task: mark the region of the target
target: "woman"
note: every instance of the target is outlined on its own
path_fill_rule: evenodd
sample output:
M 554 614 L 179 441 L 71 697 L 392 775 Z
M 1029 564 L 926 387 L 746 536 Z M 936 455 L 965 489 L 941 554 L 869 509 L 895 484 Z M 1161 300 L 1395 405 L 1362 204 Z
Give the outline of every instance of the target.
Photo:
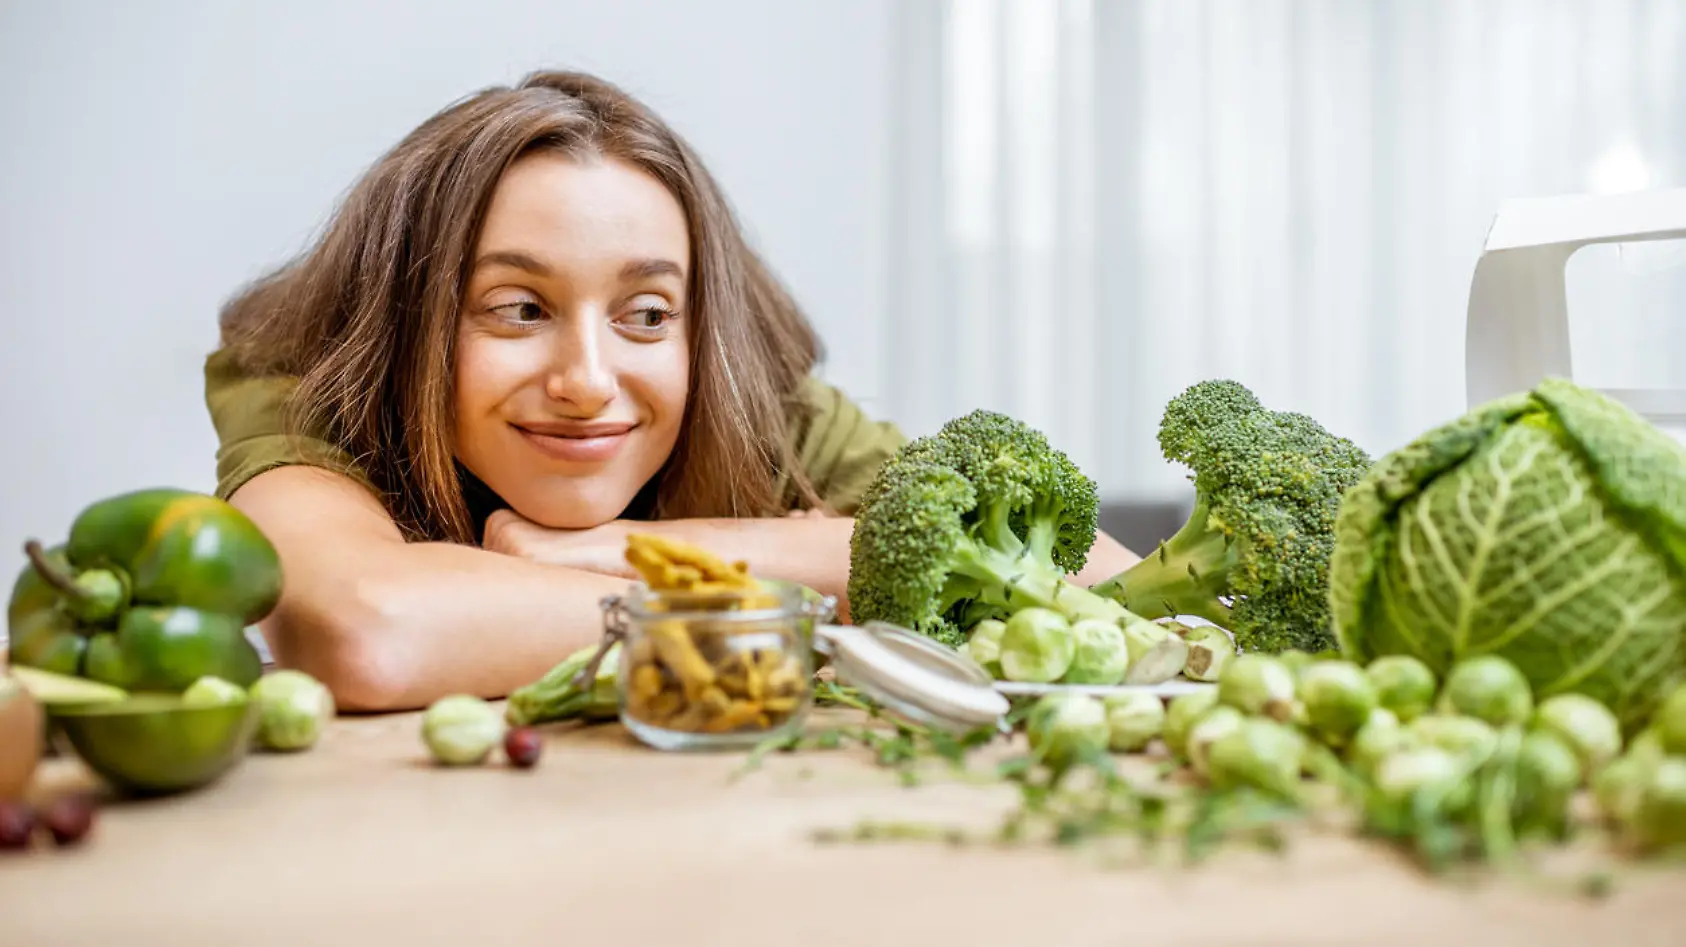
M 821 347 L 797 307 L 746 244 L 721 194 L 692 151 L 655 116 L 612 86 L 583 74 L 547 72 L 464 99 L 425 122 L 371 168 L 309 251 L 233 299 L 222 314 L 223 344 L 206 362 L 207 402 L 220 439 L 218 493 L 249 514 L 278 546 L 287 579 L 283 600 L 261 628 L 277 660 L 325 680 L 345 710 L 413 709 L 451 691 L 501 697 L 600 635 L 600 598 L 625 589 L 624 538 L 632 528 L 669 534 L 841 598 L 846 588 L 851 514 L 860 491 L 903 438 L 811 375 Z M 1109 574 L 1134 558 L 1104 537 L 1091 560 L 1095 576 Z

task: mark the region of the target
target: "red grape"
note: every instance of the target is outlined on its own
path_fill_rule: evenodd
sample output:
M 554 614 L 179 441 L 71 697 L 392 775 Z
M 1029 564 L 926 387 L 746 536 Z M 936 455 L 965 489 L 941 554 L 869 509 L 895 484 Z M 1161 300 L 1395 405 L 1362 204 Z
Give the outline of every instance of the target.
M 0 801 L 0 850 L 22 850 L 28 847 L 36 824 L 35 812 L 24 802 Z
M 542 741 L 535 729 L 528 727 L 512 727 L 506 734 L 504 744 L 505 753 L 511 763 L 520 768 L 528 768 L 536 764 L 541 754 Z
M 92 800 L 83 795 L 73 794 L 55 800 L 46 810 L 43 820 L 55 843 L 62 847 L 76 844 L 82 840 L 92 828 L 95 816 L 96 806 Z

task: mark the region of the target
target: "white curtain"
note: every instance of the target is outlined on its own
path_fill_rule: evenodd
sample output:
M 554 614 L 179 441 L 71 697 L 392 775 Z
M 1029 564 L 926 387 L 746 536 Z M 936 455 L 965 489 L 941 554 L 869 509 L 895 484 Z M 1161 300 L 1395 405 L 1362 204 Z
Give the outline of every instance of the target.
M 973 406 L 1009 411 L 1044 429 L 1115 497 L 1171 499 L 1186 491 L 1182 472 L 1161 461 L 1153 438 L 1160 405 L 1187 384 L 1205 377 L 1236 377 L 1272 406 L 1309 412 L 1378 454 L 1464 409 L 1463 329 L 1470 275 L 1494 211 L 1506 198 L 1683 186 L 1686 172 L 1686 0 L 949 0 L 900 3 L 892 232 L 880 376 L 896 417 L 918 434 Z M 1686 387 L 1686 266 L 1656 247 L 1579 254 L 1570 267 L 1577 377 L 1594 384 Z

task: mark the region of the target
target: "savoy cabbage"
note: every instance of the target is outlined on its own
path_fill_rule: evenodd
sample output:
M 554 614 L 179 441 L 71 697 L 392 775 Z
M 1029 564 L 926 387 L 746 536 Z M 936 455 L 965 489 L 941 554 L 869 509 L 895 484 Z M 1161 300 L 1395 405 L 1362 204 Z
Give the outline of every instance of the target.
M 1522 669 L 1539 698 L 1566 692 L 1584 693 L 1608 705 L 1630 730 L 1642 724 L 1668 689 L 1686 678 L 1686 448 L 1624 404 L 1563 379 L 1547 379 L 1532 390 L 1490 402 L 1382 459 L 1343 498 L 1330 570 L 1330 600 L 1335 632 L 1342 650 L 1362 661 L 1386 654 L 1413 654 L 1443 675 L 1454 662 L 1473 655 L 1498 653 Z

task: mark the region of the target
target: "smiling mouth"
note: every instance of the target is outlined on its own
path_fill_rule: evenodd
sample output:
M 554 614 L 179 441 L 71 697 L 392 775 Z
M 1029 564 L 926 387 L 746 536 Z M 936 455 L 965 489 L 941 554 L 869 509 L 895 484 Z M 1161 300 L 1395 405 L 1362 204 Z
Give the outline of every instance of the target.
M 634 424 L 617 423 L 592 425 L 511 425 L 531 445 L 547 456 L 561 461 L 580 463 L 602 462 L 614 456 L 636 428 Z

